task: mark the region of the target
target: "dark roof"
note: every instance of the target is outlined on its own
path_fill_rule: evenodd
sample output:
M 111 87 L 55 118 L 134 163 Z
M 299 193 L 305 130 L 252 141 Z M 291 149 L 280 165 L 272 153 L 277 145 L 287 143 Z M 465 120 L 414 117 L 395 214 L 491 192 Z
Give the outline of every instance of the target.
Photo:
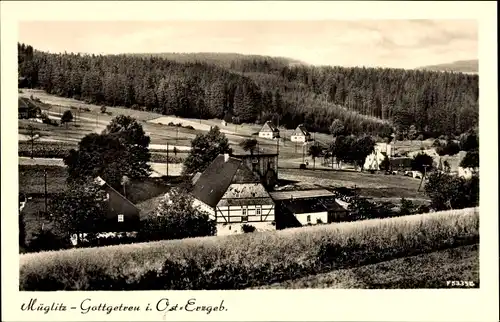
M 309 131 L 307 130 L 303 124 L 299 124 L 292 134 L 292 136 L 305 136 L 310 135 Z
M 312 198 L 310 199 L 290 199 L 281 201 L 281 205 L 285 207 L 294 214 L 301 213 L 310 213 L 323 212 L 327 211 L 327 207 L 316 198 Z
M 269 157 L 275 157 L 279 156 L 279 154 L 273 153 L 255 153 L 254 155 L 248 154 L 231 154 L 233 157 L 241 159 L 250 158 Z
M 263 126 L 260 131 L 262 132 L 262 131 L 266 132 L 267 131 L 276 132 L 280 131 L 278 129 L 272 122 L 268 121 L 263 125 Z
M 344 208 L 336 202 L 335 198 L 327 196 L 325 197 L 314 197 L 310 198 L 290 199 L 283 200 L 277 201 L 282 206 L 287 208 L 291 212 L 295 214 L 300 213 L 311 213 L 328 211 L 329 212 L 347 212 Z
M 230 156 L 226 163 L 224 155 L 218 155 L 202 174 L 197 181 L 193 189 L 193 196 L 199 200 L 210 206 L 215 207 L 229 187 L 231 183 L 260 183 L 260 179 L 249 169 L 245 165 L 241 160 L 231 157 Z
M 30 108 L 29 104 L 26 101 L 26 100 L 20 97 L 18 99 L 18 109 L 25 110 Z
M 390 161 L 391 166 L 396 167 L 411 167 L 412 158 L 406 157 L 402 157 L 398 158 L 391 158 Z

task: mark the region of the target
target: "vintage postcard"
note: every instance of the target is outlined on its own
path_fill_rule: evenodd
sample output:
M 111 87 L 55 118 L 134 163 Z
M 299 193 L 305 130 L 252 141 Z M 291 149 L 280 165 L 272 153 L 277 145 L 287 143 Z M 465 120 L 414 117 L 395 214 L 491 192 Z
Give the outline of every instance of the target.
M 482 2 L 421 3 L 367 2 L 8 2 L 2 2 L 2 290 L 5 321 L 200 320 L 496 320 L 498 312 L 497 110 L 495 5 Z

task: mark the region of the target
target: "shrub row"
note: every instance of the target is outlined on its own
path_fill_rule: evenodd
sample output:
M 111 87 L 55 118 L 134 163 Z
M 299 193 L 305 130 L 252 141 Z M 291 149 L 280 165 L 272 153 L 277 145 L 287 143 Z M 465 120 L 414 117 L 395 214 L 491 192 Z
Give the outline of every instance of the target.
M 64 158 L 71 148 L 77 148 L 77 146 L 69 143 L 47 142 L 39 143 L 41 142 L 36 142 L 33 146 L 33 157 L 52 158 Z M 31 155 L 32 147 L 31 143 L 27 142 L 19 142 L 18 147 L 18 155 L 21 156 L 30 157 Z
M 143 290 L 166 289 L 240 289 L 273 283 L 336 269 L 352 267 L 478 242 L 479 212 L 478 207 L 460 210 L 392 218 L 298 228 L 272 232 L 246 234 L 220 237 L 210 237 L 83 249 L 78 249 L 20 255 L 20 289 L 30 291 L 73 290 Z

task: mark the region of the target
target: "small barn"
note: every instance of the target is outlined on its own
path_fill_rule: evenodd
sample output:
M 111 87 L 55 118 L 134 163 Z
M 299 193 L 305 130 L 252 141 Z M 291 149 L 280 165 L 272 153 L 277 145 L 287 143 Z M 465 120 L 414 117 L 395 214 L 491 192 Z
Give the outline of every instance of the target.
M 277 127 L 270 121 L 267 121 L 263 126 L 259 132 L 259 137 L 268 139 L 272 139 L 279 138 L 279 131 Z
M 297 127 L 291 135 L 290 140 L 293 142 L 300 142 L 304 143 L 310 141 L 311 139 L 311 135 L 308 130 L 307 130 L 303 124 L 301 124 L 297 126 Z
M 106 193 L 108 202 L 107 219 L 103 227 L 99 230 L 103 232 L 116 232 L 137 231 L 140 220 L 140 210 L 129 200 L 112 187 L 101 178 L 97 177 L 95 181 Z
M 19 97 L 18 100 L 18 118 L 21 119 L 25 119 L 34 118 L 41 114 L 41 109 L 28 99 L 26 98 Z

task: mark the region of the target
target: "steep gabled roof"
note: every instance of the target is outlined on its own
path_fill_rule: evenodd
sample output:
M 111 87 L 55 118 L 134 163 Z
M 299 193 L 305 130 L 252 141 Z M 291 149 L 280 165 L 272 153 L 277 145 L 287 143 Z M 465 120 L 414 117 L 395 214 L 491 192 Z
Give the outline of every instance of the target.
M 272 122 L 268 121 L 263 125 L 263 126 L 260 131 L 261 132 L 276 132 L 280 131 L 278 129 Z
M 307 130 L 303 124 L 299 124 L 292 134 L 292 136 L 306 136 L 310 135 L 309 131 Z
M 230 156 L 226 162 L 224 155 L 219 155 L 207 168 L 201 175 L 194 186 L 192 194 L 197 199 L 214 208 L 232 183 L 260 183 L 260 179 L 249 169 L 245 165 L 241 160 L 231 157 Z

